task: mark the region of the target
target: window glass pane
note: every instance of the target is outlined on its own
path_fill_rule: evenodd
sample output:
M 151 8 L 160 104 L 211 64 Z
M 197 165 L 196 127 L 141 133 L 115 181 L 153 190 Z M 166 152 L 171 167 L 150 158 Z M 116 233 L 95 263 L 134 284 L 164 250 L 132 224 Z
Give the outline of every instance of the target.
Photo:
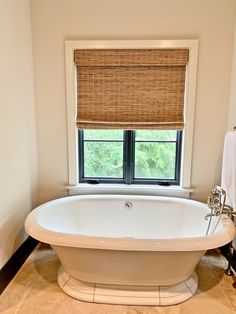
M 116 177 L 123 178 L 123 143 L 117 142 L 84 142 L 84 177 Z
M 121 130 L 84 130 L 84 140 L 119 140 L 123 140 L 123 131 Z
M 175 167 L 176 143 L 156 143 L 140 142 L 136 142 L 135 145 L 135 178 L 146 178 L 169 179 L 175 179 Z
M 136 132 L 135 139 L 138 140 L 155 140 L 159 141 L 163 140 L 167 141 L 171 140 L 175 141 L 176 139 L 177 131 L 175 130 L 139 130 L 137 131 Z

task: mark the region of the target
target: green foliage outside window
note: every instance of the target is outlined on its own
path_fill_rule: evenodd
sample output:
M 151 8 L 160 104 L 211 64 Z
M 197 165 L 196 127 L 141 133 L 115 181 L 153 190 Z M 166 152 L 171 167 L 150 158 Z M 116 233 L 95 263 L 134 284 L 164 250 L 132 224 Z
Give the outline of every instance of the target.
M 146 143 L 142 142 L 140 143 L 136 143 L 135 156 L 135 177 L 146 178 L 171 179 L 174 179 L 175 173 L 175 144 L 171 143 Z
M 84 142 L 84 167 L 85 177 L 116 177 L 123 178 L 123 143 L 117 142 L 119 143 L 113 142 Z

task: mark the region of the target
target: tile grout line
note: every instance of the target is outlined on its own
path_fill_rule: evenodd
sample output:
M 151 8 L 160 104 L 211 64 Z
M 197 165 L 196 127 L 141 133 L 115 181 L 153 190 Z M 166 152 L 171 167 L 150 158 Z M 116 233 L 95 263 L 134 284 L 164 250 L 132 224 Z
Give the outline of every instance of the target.
M 67 283 L 68 283 L 71 278 L 71 275 L 69 275 L 69 279 L 66 281 L 62 287 L 62 290 L 64 288 Z
M 190 292 L 193 297 L 194 294 L 191 289 L 187 284 L 185 280 L 184 283 L 187 288 Z

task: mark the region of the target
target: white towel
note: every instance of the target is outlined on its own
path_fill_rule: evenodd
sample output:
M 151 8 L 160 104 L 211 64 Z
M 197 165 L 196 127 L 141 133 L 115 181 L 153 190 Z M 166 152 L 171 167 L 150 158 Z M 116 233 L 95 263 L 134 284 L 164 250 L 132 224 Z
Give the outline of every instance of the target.
M 230 205 L 236 210 L 236 131 L 228 131 L 225 136 L 224 145 L 223 158 L 222 167 L 221 186 L 226 192 L 226 203 Z

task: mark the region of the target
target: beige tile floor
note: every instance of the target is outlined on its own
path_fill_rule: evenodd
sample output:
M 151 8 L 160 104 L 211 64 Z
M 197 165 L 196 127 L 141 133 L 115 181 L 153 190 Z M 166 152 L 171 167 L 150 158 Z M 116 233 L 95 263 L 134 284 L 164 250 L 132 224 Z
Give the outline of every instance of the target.
M 19 272 L 5 290 L 0 297 L 0 313 L 15 314 L 15 313 L 30 314 L 48 313 L 69 314 L 170 314 L 228 314 L 236 313 L 236 289 L 232 288 L 233 278 L 225 275 L 223 271 L 226 266 L 226 260 L 216 251 L 211 251 L 202 258 L 197 268 L 197 272 L 199 277 L 199 287 L 198 291 L 193 298 L 179 305 L 164 307 L 126 306 L 115 305 L 95 304 L 77 301 L 67 295 L 58 287 L 56 277 L 59 264 L 58 259 L 49 246 L 40 243 L 29 257 Z

